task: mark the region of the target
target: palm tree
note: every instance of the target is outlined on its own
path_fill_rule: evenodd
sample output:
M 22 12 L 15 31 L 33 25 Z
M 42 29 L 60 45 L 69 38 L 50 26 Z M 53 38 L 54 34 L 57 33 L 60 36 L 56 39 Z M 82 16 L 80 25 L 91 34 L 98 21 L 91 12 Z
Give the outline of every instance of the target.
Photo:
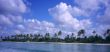
M 62 31 L 59 31 L 57 35 L 59 39 L 59 35 L 60 37 L 62 35 Z
M 50 35 L 51 34 L 47 33 L 45 35 L 45 40 L 48 41 L 50 40 Z
M 107 29 L 106 34 L 109 35 L 110 35 L 110 29 Z
M 53 39 L 56 43 L 57 42 L 59 38 L 58 39 L 58 34 L 56 32 L 53 37 Z
M 57 33 L 55 33 L 53 38 L 58 38 Z
M 43 36 L 46 38 L 48 38 L 48 33 L 47 33 Z
M 64 40 L 66 41 L 64 42 L 70 42 L 71 41 L 69 35 L 67 35 Z
M 27 41 L 28 43 L 30 40 L 30 35 L 28 34 L 26 35 Z
M 103 35 L 105 36 L 105 37 L 110 35 L 110 29 L 107 29 Z
M 91 32 L 94 34 L 92 35 L 96 35 L 96 31 Z
M 86 30 L 82 29 L 78 31 L 78 36 L 81 36 L 82 33 L 83 37 L 85 35 L 85 31 Z
M 71 38 L 73 38 L 74 37 L 74 33 L 72 33 Z
M 0 38 L 0 41 L 2 41 L 2 35 Z
M 62 33 L 62 31 L 59 31 L 58 33 L 59 37 Z
M 72 33 L 70 38 L 71 42 L 74 42 L 75 40 L 74 33 Z
M 4 38 L 2 37 L 1 35 L 0 39 Z
M 107 43 L 110 43 L 110 29 L 107 29 L 105 33 L 106 37 L 105 39 Z

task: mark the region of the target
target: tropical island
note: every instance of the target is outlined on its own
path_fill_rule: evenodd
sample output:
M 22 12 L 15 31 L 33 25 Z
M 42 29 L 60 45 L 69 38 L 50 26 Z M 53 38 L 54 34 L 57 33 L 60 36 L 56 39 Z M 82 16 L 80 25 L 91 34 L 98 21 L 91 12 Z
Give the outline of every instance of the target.
M 104 36 L 104 38 L 96 33 L 96 31 L 91 32 L 93 33 L 93 36 L 88 36 L 90 37 L 85 36 L 85 32 L 86 33 L 84 29 L 82 29 L 77 32 L 77 37 L 74 36 L 74 33 L 71 33 L 71 35 L 68 35 L 63 38 L 63 39 L 59 37 L 62 35 L 62 31 L 60 31 L 56 33 L 55 33 L 53 37 L 50 36 L 50 33 L 46 33 L 44 36 L 40 34 L 20 34 L 8 36 L 3 37 L 2 35 L 0 38 L 1 42 L 9 41 L 14 42 L 57 42 L 70 43 L 110 43 L 110 29 L 107 29 L 105 33 L 103 34 Z M 79 37 L 82 35 L 83 35 L 83 37 Z

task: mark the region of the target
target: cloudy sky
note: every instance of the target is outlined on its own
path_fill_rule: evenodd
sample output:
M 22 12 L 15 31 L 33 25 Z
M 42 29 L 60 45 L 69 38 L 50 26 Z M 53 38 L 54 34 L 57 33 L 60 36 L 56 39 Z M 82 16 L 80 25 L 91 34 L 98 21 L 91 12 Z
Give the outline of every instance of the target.
M 110 28 L 110 0 L 0 0 L 0 35 L 10 35 L 20 33 L 20 34 L 23 33 L 23 34 L 30 33 L 34 34 L 35 33 L 44 33 L 48 32 L 52 34 L 53 33 L 58 32 L 60 30 L 65 34 L 73 33 L 77 33 L 79 29 L 85 29 L 87 34 L 90 35 L 93 30 L 97 31 L 98 34 L 103 34 L 103 31 L 104 33 L 106 29 Z

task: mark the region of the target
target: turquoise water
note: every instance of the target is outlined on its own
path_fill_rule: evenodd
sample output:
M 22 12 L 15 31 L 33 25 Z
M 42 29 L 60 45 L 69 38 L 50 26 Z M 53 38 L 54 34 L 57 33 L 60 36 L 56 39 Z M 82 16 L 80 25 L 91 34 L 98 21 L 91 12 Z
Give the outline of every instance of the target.
M 65 44 L 51 43 L 24 43 L 10 42 L 0 42 L 0 52 L 110 52 L 110 45 L 100 45 L 86 44 Z

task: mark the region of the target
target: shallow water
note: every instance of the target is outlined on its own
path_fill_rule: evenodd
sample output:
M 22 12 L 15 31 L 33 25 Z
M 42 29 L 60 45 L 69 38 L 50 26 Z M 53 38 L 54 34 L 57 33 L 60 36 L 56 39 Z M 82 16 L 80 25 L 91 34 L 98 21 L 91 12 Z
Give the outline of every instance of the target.
M 0 52 L 110 52 L 110 45 L 100 45 L 86 44 L 65 44 L 51 43 L 25 43 L 27 42 L 24 43 L 20 42 L 22 43 L 14 42 L 0 42 Z

